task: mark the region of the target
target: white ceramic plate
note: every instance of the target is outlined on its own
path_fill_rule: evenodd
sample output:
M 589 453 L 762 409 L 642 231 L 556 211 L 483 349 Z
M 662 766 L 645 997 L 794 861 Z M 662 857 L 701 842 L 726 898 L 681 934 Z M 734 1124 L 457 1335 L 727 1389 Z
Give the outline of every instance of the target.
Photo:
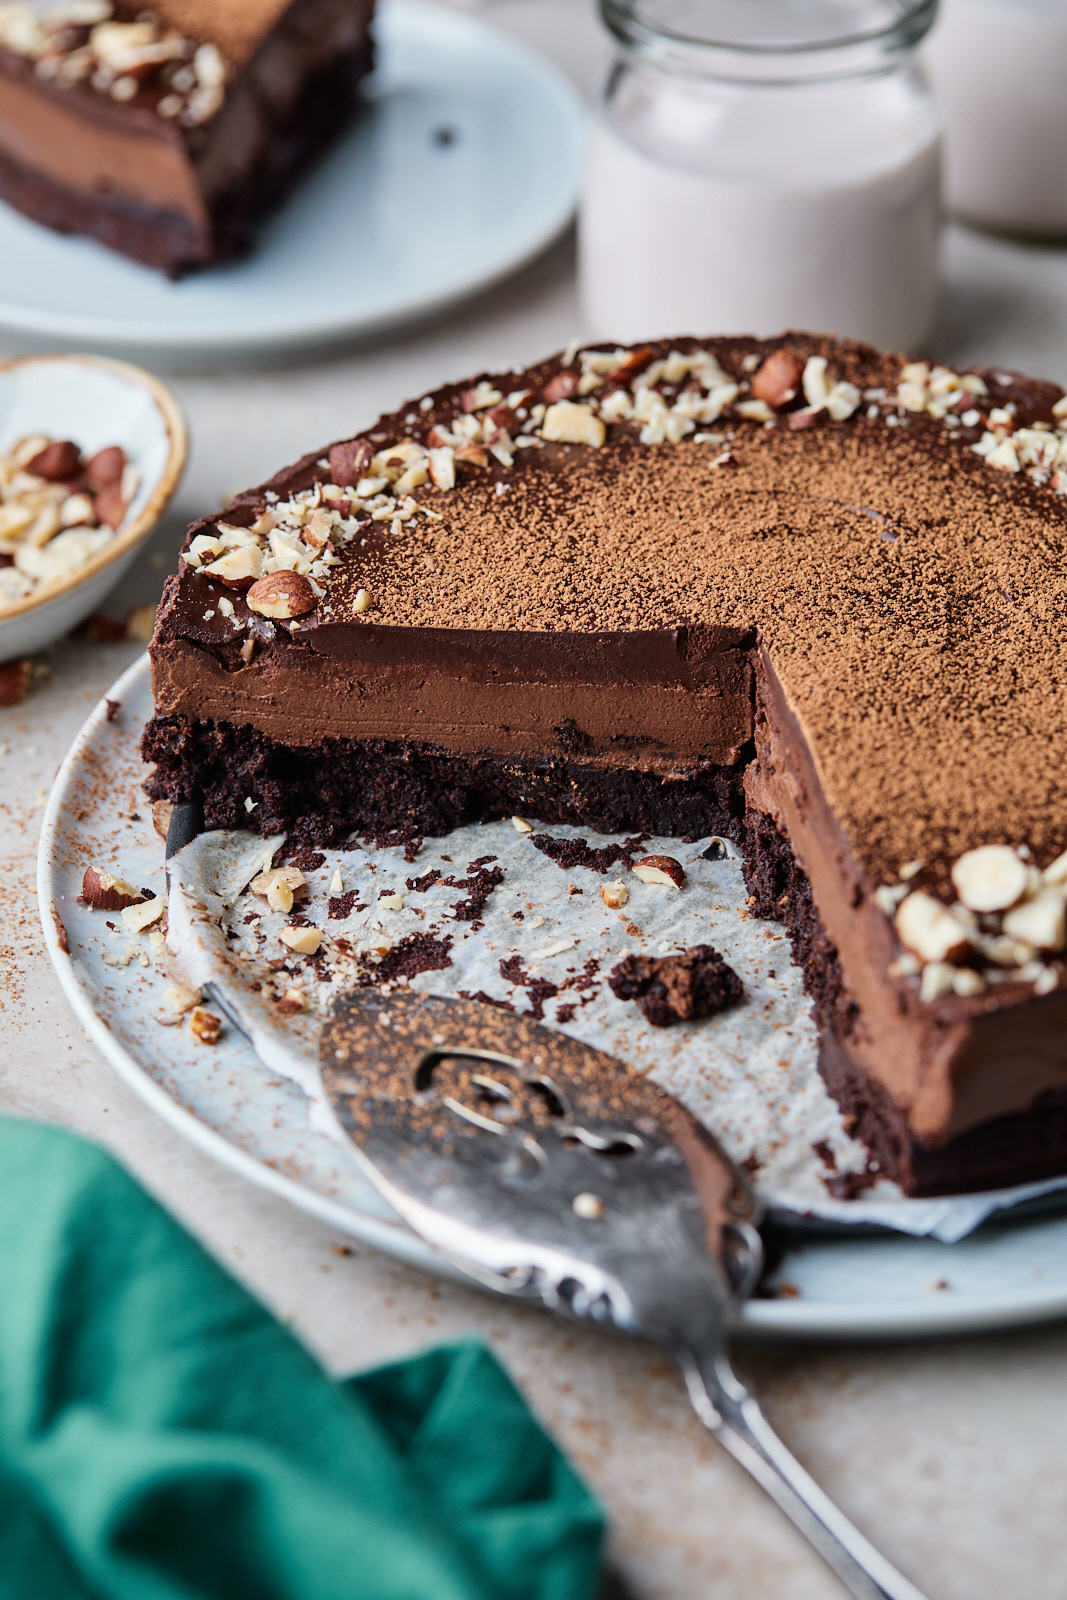
M 87 240 L 59 236 L 0 205 L 0 324 L 24 334 L 114 348 L 166 350 L 182 356 L 270 350 L 359 334 L 437 311 L 512 271 L 551 242 L 573 214 L 579 184 L 584 116 L 577 95 L 556 71 L 527 49 L 474 19 L 413 0 L 385 0 L 376 23 L 380 64 L 369 105 L 352 129 L 262 231 L 256 253 L 235 264 L 191 276 L 176 284 Z
M 165 1028 L 156 1020 L 167 979 L 149 965 L 116 966 L 128 942 L 107 932 L 105 918 L 76 903 L 88 862 L 113 863 L 132 881 L 163 891 L 163 851 L 139 787 L 145 773 L 138 755 L 140 732 L 152 709 L 147 658 L 140 659 L 108 693 L 121 709 L 110 723 L 103 700 L 86 724 L 58 775 L 47 809 L 40 844 L 38 883 L 46 942 L 62 985 L 80 1021 L 124 1079 L 169 1125 L 217 1160 L 331 1226 L 430 1272 L 448 1270 L 398 1222 L 343 1148 L 309 1126 L 306 1100 L 295 1084 L 268 1074 L 244 1039 L 230 1031 L 215 1050 L 199 1046 L 184 1027 Z M 1061 1209 L 988 1226 L 958 1244 L 851 1230 L 801 1232 L 791 1235 L 771 1281 L 779 1297 L 753 1301 L 745 1309 L 742 1333 L 755 1338 L 916 1337 L 971 1332 L 1048 1320 L 1067 1314 L 1067 1215 Z M 70 950 L 62 949 L 60 922 Z
M 109 445 L 120 445 L 139 474 L 138 489 L 114 538 L 84 566 L 70 576 L 0 611 L 0 662 L 35 653 L 88 618 L 127 570 L 140 546 L 156 526 L 181 477 L 187 455 L 187 433 L 182 413 L 172 393 L 150 373 L 124 363 L 92 355 L 18 357 L 0 365 L 0 451 L 33 434 L 75 441 L 88 456 Z

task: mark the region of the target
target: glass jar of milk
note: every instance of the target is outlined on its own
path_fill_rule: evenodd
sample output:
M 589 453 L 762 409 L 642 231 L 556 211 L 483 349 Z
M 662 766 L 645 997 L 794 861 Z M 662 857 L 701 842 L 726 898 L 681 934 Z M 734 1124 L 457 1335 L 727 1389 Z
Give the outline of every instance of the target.
M 943 0 L 939 21 L 929 41 L 927 59 L 945 115 L 945 188 L 949 208 L 964 218 L 986 226 L 1035 236 L 1067 235 L 1067 0 Z
M 580 275 L 584 317 L 596 335 L 621 340 L 694 332 L 770 334 L 792 327 L 829 331 L 900 349 L 920 346 L 933 320 L 937 295 L 940 135 L 939 114 L 915 54 L 935 15 L 938 0 L 600 0 L 602 15 L 615 41 L 615 59 L 591 135 L 580 221 Z

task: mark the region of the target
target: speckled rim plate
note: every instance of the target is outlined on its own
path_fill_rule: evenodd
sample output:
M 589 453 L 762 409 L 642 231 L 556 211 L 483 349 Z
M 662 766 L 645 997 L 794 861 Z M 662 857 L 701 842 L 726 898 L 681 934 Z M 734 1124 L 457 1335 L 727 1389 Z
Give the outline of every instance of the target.
M 152 709 L 147 656 L 131 666 L 107 695 L 122 708 L 111 722 L 103 699 L 86 722 L 60 770 L 46 808 L 39 849 L 38 888 L 46 946 L 64 991 L 84 1028 L 114 1068 L 149 1107 L 186 1139 L 223 1165 L 324 1223 L 413 1266 L 443 1276 L 451 1271 L 395 1219 L 343 1149 L 308 1126 L 307 1103 L 296 1086 L 268 1075 L 244 1040 L 232 1034 L 213 1052 L 191 1041 L 188 1029 L 164 1028 L 153 1017 L 152 991 L 169 981 L 153 969 L 109 966 L 102 957 L 113 948 L 102 919 L 77 903 L 83 869 L 90 860 L 120 860 L 133 881 L 163 889 L 163 850 L 138 787 L 145 773 L 137 753 L 141 729 Z M 777 1296 L 748 1303 L 739 1332 L 755 1340 L 943 1337 L 1020 1326 L 1067 1316 L 1067 1213 L 1060 1207 L 992 1223 L 956 1245 L 866 1230 L 800 1229 L 775 1241 L 783 1250 L 770 1281 Z
M 256 249 L 245 258 L 172 281 L 87 239 L 58 235 L 0 204 L 0 325 L 20 334 L 73 344 L 213 359 L 225 353 L 251 355 L 376 333 L 410 319 L 438 313 L 512 273 L 552 243 L 572 218 L 580 184 L 585 116 L 578 94 L 561 74 L 533 51 L 479 19 L 415 0 L 384 0 L 375 22 L 379 59 L 365 110 L 258 233 Z

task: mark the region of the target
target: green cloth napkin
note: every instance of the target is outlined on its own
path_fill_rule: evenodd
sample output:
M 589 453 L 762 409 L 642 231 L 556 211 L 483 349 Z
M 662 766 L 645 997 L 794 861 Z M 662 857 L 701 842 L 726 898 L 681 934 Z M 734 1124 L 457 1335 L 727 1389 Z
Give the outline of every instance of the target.
M 475 1343 L 454 1344 L 342 1383 L 331 1380 L 292 1336 L 236 1283 L 102 1151 L 58 1130 L 0 1117 L 0 1598 L 14 1600 L 365 1600 L 588 1600 L 597 1590 L 603 1513 L 487 1349 Z

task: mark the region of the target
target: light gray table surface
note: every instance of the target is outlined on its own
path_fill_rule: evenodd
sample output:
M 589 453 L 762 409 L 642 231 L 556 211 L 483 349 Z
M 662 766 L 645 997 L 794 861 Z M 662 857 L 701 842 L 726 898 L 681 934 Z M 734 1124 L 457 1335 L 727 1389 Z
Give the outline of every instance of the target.
M 555 1326 L 550 1320 L 418 1275 L 364 1250 L 341 1255 L 339 1238 L 213 1165 L 152 1116 L 119 1081 L 75 1023 L 44 954 L 34 889 L 34 856 L 43 803 L 60 760 L 89 709 L 141 647 L 68 641 L 49 653 L 27 702 L 0 717 L 0 1110 L 59 1122 L 104 1143 L 330 1366 L 343 1372 L 469 1332 L 488 1338 L 542 1417 L 603 1497 L 611 1514 L 620 1592 L 642 1600 L 832 1600 L 841 1592 L 818 1561 L 693 1420 L 674 1375 L 654 1351 Z M 744 1351 L 739 1361 L 784 1437 L 849 1514 L 936 1600 L 1062 1600 L 1067 1591 L 1067 1335 L 1058 1327 L 1032 1333 L 933 1345 Z M 133 574 L 106 608 L 115 615 L 156 598 L 188 520 L 311 447 L 369 423 L 377 413 L 450 377 L 538 357 L 581 333 L 569 238 L 513 280 L 438 324 L 278 367 L 170 374 L 192 425 L 193 457 L 176 502 Z M 1026 247 L 953 229 L 946 238 L 944 312 L 930 352 L 949 361 L 993 360 L 1067 381 L 1067 249 Z M 491 0 L 480 10 L 547 49 L 588 88 L 600 72 L 600 47 L 587 0 Z

